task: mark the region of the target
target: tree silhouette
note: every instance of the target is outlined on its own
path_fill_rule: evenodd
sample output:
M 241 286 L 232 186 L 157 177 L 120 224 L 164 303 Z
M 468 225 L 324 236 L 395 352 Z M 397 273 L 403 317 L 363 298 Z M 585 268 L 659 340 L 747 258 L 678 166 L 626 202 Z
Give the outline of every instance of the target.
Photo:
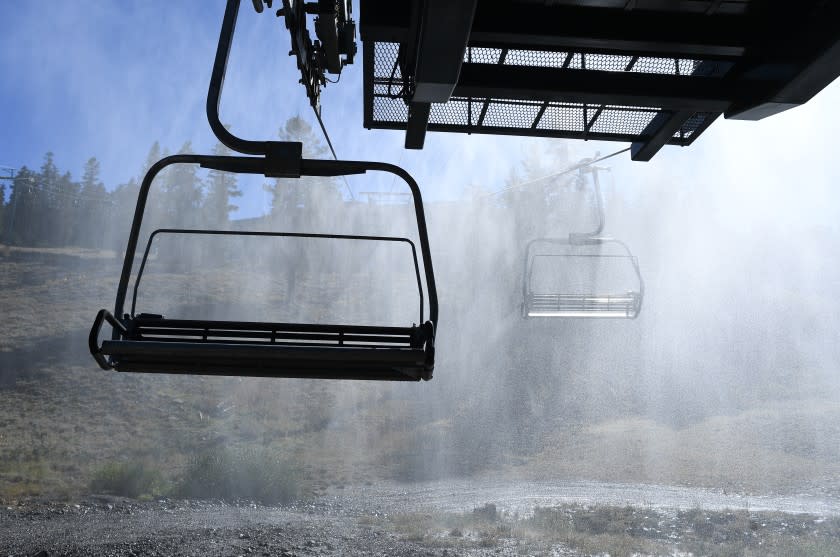
M 81 221 L 82 225 L 79 230 L 78 239 L 79 244 L 88 247 L 99 248 L 103 247 L 103 238 L 105 223 L 110 207 L 110 199 L 108 199 L 108 193 L 104 185 L 100 180 L 100 162 L 94 157 L 90 157 L 86 163 L 81 183 L 80 194 L 82 206 L 81 211 Z
M 213 227 L 218 228 L 224 228 L 228 226 L 230 213 L 239 208 L 229 202 L 232 197 L 242 197 L 242 192 L 238 187 L 236 175 L 231 173 L 210 169 L 205 185 L 206 194 L 204 200 L 202 211 Z M 227 156 L 232 152 L 221 143 L 217 143 L 213 151 L 214 156 Z

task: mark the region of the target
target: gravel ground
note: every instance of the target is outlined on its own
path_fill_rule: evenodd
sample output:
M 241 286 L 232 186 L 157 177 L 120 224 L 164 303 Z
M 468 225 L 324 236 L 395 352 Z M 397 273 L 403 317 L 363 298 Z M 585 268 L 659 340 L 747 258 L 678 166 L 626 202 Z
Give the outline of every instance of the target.
M 100 497 L 73 504 L 29 503 L 15 507 L 5 507 L 0 514 L 0 547 L 3 555 L 68 555 L 218 556 L 239 555 L 303 556 L 353 555 L 446 555 L 448 551 L 434 551 L 409 541 L 400 540 L 383 528 L 346 517 L 340 517 L 323 507 L 270 508 L 249 504 L 234 505 L 216 502 L 168 501 L 140 502 Z
M 332 490 L 306 503 L 283 507 L 167 499 L 140 501 L 108 496 L 89 496 L 74 503 L 28 500 L 0 507 L 0 556 L 117 555 L 124 556 L 223 556 L 236 555 L 307 556 L 360 555 L 417 556 L 545 555 L 564 556 L 600 554 L 606 544 L 621 553 L 649 540 L 653 547 L 669 547 L 668 555 L 690 555 L 676 550 L 680 540 L 702 547 L 736 543 L 731 547 L 757 549 L 760 555 L 811 555 L 803 541 L 818 540 L 820 551 L 840 541 L 840 501 L 801 497 L 742 498 L 701 489 L 580 482 L 557 485 L 473 481 L 367 485 Z M 564 524 L 567 517 L 586 525 L 580 536 L 562 538 L 554 529 L 534 531 L 534 525 L 545 524 L 547 516 Z M 598 549 L 594 553 L 567 545 L 569 538 L 578 545 Z M 770 543 L 784 543 L 782 550 L 764 552 Z M 534 517 L 533 508 L 547 509 L 552 514 Z

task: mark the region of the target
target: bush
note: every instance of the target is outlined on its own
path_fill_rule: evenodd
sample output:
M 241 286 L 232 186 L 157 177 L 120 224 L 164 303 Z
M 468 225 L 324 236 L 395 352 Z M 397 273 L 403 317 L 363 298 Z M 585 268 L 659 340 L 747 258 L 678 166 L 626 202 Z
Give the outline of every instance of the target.
M 161 472 L 140 461 L 114 462 L 106 464 L 96 471 L 90 485 L 90 491 L 98 493 L 104 493 L 134 498 L 145 496 L 157 496 L 165 491 L 165 483 Z
M 272 451 L 251 449 L 235 452 L 223 450 L 201 454 L 191 458 L 175 490 L 175 494 L 182 497 L 201 499 L 220 499 L 229 501 L 244 500 L 257 501 L 264 504 L 286 504 L 298 500 L 303 493 L 301 475 L 298 469 Z

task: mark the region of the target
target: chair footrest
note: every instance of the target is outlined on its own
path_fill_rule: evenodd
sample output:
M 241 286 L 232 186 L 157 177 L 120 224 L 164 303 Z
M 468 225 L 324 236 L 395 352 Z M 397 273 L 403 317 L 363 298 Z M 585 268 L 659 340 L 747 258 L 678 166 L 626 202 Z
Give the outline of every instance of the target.
M 304 347 L 300 346 L 194 342 L 164 342 L 125 340 L 103 341 L 102 352 L 110 357 L 115 369 L 119 371 L 158 373 L 194 373 L 216 375 L 272 377 L 295 377 L 347 379 L 410 380 L 428 379 L 432 372 L 426 369 L 426 355 L 423 349 L 400 348 Z
M 98 317 L 91 332 L 91 350 L 102 367 L 119 371 L 149 373 L 206 374 L 210 375 L 418 381 L 431 379 L 433 367 L 433 332 L 430 325 L 406 327 L 386 327 L 179 320 L 170 320 L 157 316 L 142 315 L 123 321 L 116 337 L 97 346 L 96 340 L 103 321 L 109 314 L 104 309 Z

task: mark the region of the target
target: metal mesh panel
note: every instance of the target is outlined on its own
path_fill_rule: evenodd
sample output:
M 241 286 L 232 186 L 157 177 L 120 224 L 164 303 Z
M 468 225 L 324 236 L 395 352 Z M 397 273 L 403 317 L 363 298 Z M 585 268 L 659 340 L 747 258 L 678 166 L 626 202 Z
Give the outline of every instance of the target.
M 589 70 L 608 71 L 625 71 L 625 70 L 632 58 L 631 56 L 619 55 L 591 54 L 586 54 L 581 57 L 581 68 L 585 65 L 585 69 Z
M 633 65 L 630 71 L 636 73 L 658 74 L 669 75 L 679 75 L 690 76 L 701 62 L 700 60 L 653 57 L 639 57 Z
M 498 64 L 502 53 L 502 49 L 498 48 L 472 47 L 468 47 L 465 52 L 464 58 L 464 62 L 488 64 Z
M 402 77 L 399 65 L 394 69 L 394 64 L 398 56 L 399 50 L 399 43 L 385 42 L 374 42 L 374 71 L 373 76 L 375 80 L 379 78 L 388 80 L 394 71 L 394 78 L 402 80 Z
M 534 67 L 552 67 L 559 68 L 563 67 L 568 53 L 564 52 L 557 52 L 532 50 L 510 49 L 507 54 L 504 61 L 505 65 L 525 66 Z
M 537 126 L 537 129 L 546 130 L 567 130 L 582 132 L 584 129 L 583 104 L 566 104 L 549 104 L 546 108 Z
M 530 128 L 536 117 L 541 107 L 542 103 L 537 101 L 514 101 L 494 100 L 488 107 L 484 120 L 483 125 L 497 127 L 526 128 Z
M 432 104 L 428 126 L 428 131 L 447 131 L 473 133 L 505 133 L 557 137 L 630 141 L 638 139 L 661 109 L 654 107 L 608 105 L 604 106 L 575 103 L 554 101 L 528 100 L 453 97 L 449 102 Z M 654 57 L 633 57 L 625 55 L 584 54 L 541 50 L 512 49 L 505 52 L 501 48 L 469 47 L 464 57 L 473 63 L 513 65 L 552 68 L 562 68 L 568 59 L 568 68 L 615 72 L 627 71 L 671 75 L 691 75 L 703 63 L 697 60 Z M 408 118 L 408 109 L 402 97 L 403 81 L 398 68 L 393 69 L 399 53 L 399 43 L 375 42 L 369 87 L 371 106 L 366 126 L 404 129 Z M 689 145 L 717 115 L 713 113 L 697 112 L 669 140 L 670 144 Z
M 464 56 L 464 62 L 484 64 L 499 64 L 529 67 L 543 67 L 581 69 L 600 71 L 643 73 L 690 76 L 700 64 L 700 60 L 680 58 L 656 57 L 635 57 L 628 55 L 622 55 L 587 53 L 571 53 L 564 51 L 552 51 L 528 49 L 509 49 L 502 60 L 503 49 L 499 48 L 479 47 L 468 47 Z
M 600 133 L 635 135 L 641 134 L 657 113 L 658 109 L 650 108 L 607 106 L 601 112 L 594 124 L 591 126 L 590 131 Z M 588 111 L 594 115 L 596 107 L 591 107 Z
M 373 102 L 373 108 L 374 120 L 380 122 L 391 122 L 406 123 L 408 116 L 408 108 L 402 99 L 394 99 L 386 97 L 374 97 Z
M 698 112 L 686 121 L 678 132 L 675 133 L 674 138 L 681 138 L 690 139 L 697 131 L 700 127 L 706 124 L 707 119 L 714 118 L 714 114 L 706 112 Z
M 429 121 L 431 123 L 466 125 L 470 125 L 469 113 L 470 109 L 468 101 L 453 99 L 446 103 L 433 103 L 431 107 Z

